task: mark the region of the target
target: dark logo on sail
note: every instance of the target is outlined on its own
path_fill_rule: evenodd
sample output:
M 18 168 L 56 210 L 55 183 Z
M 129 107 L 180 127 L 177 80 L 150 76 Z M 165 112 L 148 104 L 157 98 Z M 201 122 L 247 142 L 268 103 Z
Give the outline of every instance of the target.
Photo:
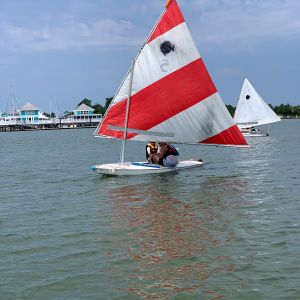
M 164 55 L 165 56 L 172 51 L 175 51 L 175 45 L 171 44 L 171 42 L 167 41 L 163 42 L 160 46 L 160 49 L 161 51 Z
M 246 95 L 246 100 L 249 100 L 250 99 L 250 95 Z

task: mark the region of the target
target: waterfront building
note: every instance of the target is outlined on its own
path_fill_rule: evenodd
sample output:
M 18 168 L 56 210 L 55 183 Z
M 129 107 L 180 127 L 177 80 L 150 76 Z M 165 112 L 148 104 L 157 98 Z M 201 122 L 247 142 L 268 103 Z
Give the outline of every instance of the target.
M 101 121 L 102 117 L 102 115 L 100 114 L 95 114 L 93 108 L 83 103 L 82 103 L 73 110 L 65 117 L 67 118 L 74 121 L 76 123 L 97 123 Z
M 98 123 L 102 120 L 102 114 L 95 114 L 93 108 L 86 105 L 87 104 L 82 104 L 78 106 L 73 110 L 69 113 L 63 116 L 59 117 L 52 118 L 48 117 L 43 113 L 35 106 L 28 102 L 20 109 L 18 109 L 13 112 L 0 114 L 0 131 L 12 130 L 31 129 L 63 128 L 90 127 L 96 127 Z
M 22 123 L 25 124 L 32 124 L 39 125 L 39 123 L 46 121 L 50 121 L 50 118 L 46 117 L 37 107 L 32 104 L 28 102 L 20 109 L 20 118 Z
M 4 125 L 39 125 L 40 122 L 45 122 L 50 121 L 50 118 L 46 117 L 37 107 L 32 104 L 28 102 L 22 107 L 22 108 L 9 113 L 2 113 L 0 116 L 0 122 Z
M 0 125 L 12 125 L 19 124 L 21 123 L 20 114 L 19 116 L 19 111 L 14 111 L 16 112 L 6 113 L 2 113 L 0 116 Z

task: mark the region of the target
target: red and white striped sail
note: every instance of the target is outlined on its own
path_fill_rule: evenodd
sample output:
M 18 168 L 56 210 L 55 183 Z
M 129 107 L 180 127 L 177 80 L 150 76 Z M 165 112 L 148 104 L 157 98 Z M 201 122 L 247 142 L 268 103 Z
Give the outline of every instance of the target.
M 160 141 L 178 143 L 197 143 L 236 146 L 243 146 L 247 144 L 239 129 L 234 123 L 215 86 L 194 43 L 176 0 L 170 0 L 166 6 L 165 10 L 148 38 L 144 46 L 137 56 L 133 72 L 131 97 L 129 110 L 127 140 Z M 129 71 L 113 100 L 102 122 L 95 131 L 95 136 L 123 138 L 123 132 L 127 100 L 130 82 L 130 71 Z

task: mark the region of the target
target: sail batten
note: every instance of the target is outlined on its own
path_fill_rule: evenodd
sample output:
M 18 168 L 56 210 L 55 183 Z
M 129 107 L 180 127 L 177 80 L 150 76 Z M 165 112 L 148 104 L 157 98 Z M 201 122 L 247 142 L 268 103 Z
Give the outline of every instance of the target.
M 155 132 L 147 130 L 142 130 L 131 128 L 127 128 L 127 132 L 129 132 L 141 135 L 141 134 L 150 136 L 167 137 L 171 137 L 171 138 L 175 137 L 175 135 L 174 133 L 162 132 Z M 110 126 L 112 125 L 108 126 L 110 130 L 120 131 L 124 132 L 125 127 L 114 126 Z
M 126 138 L 131 140 L 149 141 L 147 140 L 183 143 L 204 143 L 211 138 L 213 143 L 236 146 L 248 144 L 238 130 L 219 95 L 217 90 L 194 43 L 183 17 L 176 0 L 172 0 L 169 4 L 141 50 L 136 60 L 132 84 L 132 90 L 128 123 L 128 128 L 135 129 L 128 132 Z M 122 132 L 118 130 L 112 130 L 112 128 L 119 128 L 124 126 L 125 111 L 129 84 L 129 75 L 127 75 L 102 122 L 96 131 L 96 135 L 118 138 L 122 138 Z M 167 135 L 174 132 L 174 136 Z

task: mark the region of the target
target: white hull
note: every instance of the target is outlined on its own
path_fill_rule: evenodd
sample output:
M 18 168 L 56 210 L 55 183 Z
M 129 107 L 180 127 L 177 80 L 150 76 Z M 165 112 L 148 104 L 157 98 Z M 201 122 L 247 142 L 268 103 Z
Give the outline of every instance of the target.
M 241 134 L 245 137 L 264 137 L 269 136 L 269 134 L 265 133 L 243 133 Z
M 188 169 L 202 166 L 204 164 L 202 161 L 190 160 L 185 161 L 180 161 L 176 167 L 166 167 L 154 164 L 150 164 L 145 162 L 126 162 L 122 164 L 120 163 L 105 164 L 99 165 L 95 165 L 90 168 L 98 174 L 104 174 L 113 176 L 128 175 L 134 175 L 157 174 L 162 173 L 173 172 L 179 170 Z

